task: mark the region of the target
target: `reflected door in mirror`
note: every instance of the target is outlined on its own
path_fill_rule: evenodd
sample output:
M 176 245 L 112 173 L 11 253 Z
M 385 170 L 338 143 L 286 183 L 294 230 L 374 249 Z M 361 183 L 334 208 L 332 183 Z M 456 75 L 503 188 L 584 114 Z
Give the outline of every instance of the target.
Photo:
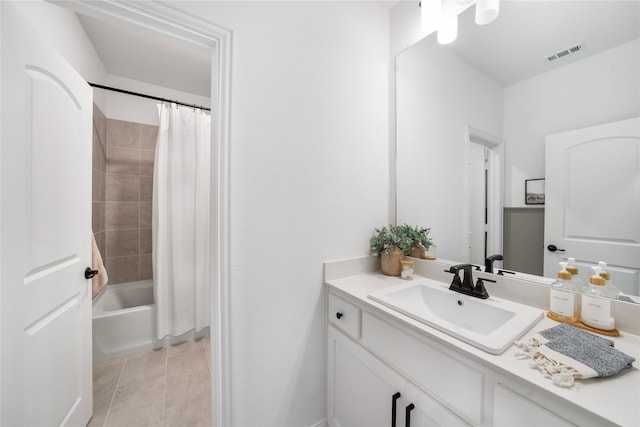
M 602 260 L 607 262 L 615 285 L 626 294 L 638 295 L 640 291 L 640 117 L 552 135 L 546 137 L 546 149 L 545 162 L 547 186 L 545 213 L 545 248 L 554 245 L 565 252 L 545 250 L 545 276 L 552 278 L 559 268 L 558 262 L 574 257 L 582 266 L 580 274 L 585 281 L 591 272 L 589 267 Z

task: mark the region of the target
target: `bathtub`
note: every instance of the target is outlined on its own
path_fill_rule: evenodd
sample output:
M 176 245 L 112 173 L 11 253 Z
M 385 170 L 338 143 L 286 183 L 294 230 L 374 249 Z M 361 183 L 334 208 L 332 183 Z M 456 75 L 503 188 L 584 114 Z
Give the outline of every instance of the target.
M 156 338 L 155 321 L 155 310 L 153 290 L 153 284 L 151 280 L 106 286 L 100 294 L 94 299 L 92 312 L 93 342 L 93 359 L 94 363 L 119 357 L 128 354 L 150 350 L 163 346 Z
M 168 337 L 161 340 L 157 339 L 155 321 L 156 311 L 154 301 L 153 284 L 152 280 L 147 280 L 106 286 L 102 291 L 93 301 L 92 315 L 93 341 L 93 363 L 111 359 L 134 353 L 148 351 L 166 346 L 209 335 L 209 327 L 195 334 L 191 331 L 176 337 Z

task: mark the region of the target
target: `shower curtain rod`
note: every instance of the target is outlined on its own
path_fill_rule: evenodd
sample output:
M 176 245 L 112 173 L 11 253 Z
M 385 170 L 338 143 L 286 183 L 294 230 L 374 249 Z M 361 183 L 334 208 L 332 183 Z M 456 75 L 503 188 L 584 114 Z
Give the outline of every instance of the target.
M 203 106 L 199 106 L 194 104 L 189 104 L 178 101 L 154 96 L 135 92 L 116 88 L 88 82 L 91 87 L 112 91 L 125 94 L 151 99 L 164 102 L 173 103 L 183 106 L 200 109 L 206 111 L 211 111 L 211 109 Z

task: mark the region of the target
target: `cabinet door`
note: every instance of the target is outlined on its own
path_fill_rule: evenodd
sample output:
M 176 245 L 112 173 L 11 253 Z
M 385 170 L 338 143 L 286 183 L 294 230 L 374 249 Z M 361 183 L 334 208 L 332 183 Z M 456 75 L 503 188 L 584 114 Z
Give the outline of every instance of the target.
M 407 401 L 415 405 L 410 414 L 410 427 L 468 427 L 469 425 L 455 415 L 449 410 L 430 396 L 419 389 L 414 385 L 408 382 L 406 391 Z
M 407 381 L 359 345 L 333 327 L 329 325 L 328 342 L 328 420 L 329 426 L 344 427 L 351 427 L 404 426 L 404 414 L 406 403 L 404 396 Z M 392 408 L 393 396 L 397 393 L 402 394 L 396 401 L 397 412 L 395 420 L 392 420 Z

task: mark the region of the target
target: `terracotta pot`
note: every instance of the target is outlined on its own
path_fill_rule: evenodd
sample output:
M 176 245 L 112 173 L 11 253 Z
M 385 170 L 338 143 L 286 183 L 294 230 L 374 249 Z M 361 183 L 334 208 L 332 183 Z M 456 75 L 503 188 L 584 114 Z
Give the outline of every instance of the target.
M 395 245 L 391 255 L 389 255 L 383 251 L 380 256 L 381 262 L 381 269 L 383 274 L 391 276 L 399 276 L 401 271 L 401 261 L 403 258 L 403 252 L 396 246 Z
M 425 249 L 422 245 L 418 244 L 413 244 L 410 250 L 410 256 L 413 257 L 417 258 L 422 259 L 425 257 Z

